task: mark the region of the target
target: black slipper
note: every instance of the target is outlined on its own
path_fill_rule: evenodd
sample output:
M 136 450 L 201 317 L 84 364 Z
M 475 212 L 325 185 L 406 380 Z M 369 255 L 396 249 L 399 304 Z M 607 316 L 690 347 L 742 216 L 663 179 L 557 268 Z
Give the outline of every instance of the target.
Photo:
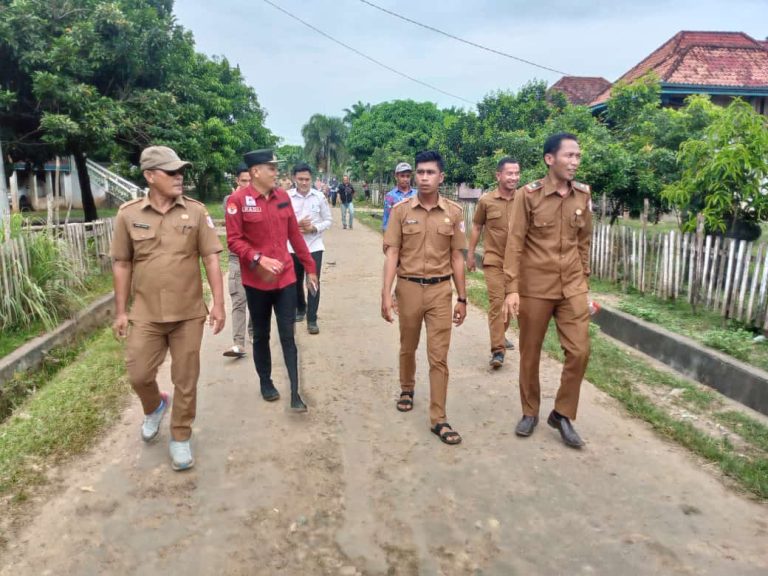
M 454 431 L 448 422 L 439 422 L 430 430 L 439 437 L 442 442 L 451 445 L 456 445 L 461 443 L 462 439 L 458 432 Z M 442 432 L 446 427 L 449 431 L 444 434 Z
M 400 392 L 400 398 L 398 399 L 396 407 L 398 411 L 403 412 L 410 412 L 413 408 L 413 398 L 414 394 L 413 391 L 404 391 L 406 390 Z

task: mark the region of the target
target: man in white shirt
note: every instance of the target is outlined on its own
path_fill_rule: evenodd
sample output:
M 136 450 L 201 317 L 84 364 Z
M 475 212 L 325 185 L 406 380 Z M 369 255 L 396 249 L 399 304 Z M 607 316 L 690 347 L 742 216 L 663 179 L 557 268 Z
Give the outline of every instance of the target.
M 323 232 L 332 226 L 332 218 L 330 208 L 327 200 L 322 192 L 312 188 L 312 175 L 311 168 L 306 164 L 297 164 L 293 170 L 293 174 L 296 187 L 288 191 L 297 220 L 304 239 L 316 265 L 318 281 L 318 286 L 307 286 L 308 293 L 305 297 L 304 268 L 296 256 L 289 241 L 288 248 L 293 257 L 296 276 L 297 303 L 296 322 L 302 322 L 306 316 L 308 332 L 312 334 L 319 334 L 319 328 L 317 324 L 317 314 L 320 297 L 320 288 L 319 283 L 324 247 L 322 236 Z

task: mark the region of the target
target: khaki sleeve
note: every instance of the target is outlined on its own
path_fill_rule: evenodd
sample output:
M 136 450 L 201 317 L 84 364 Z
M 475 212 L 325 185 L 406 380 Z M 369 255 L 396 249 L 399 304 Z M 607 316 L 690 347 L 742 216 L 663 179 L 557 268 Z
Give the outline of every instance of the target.
M 507 294 L 519 292 L 520 260 L 529 224 L 529 218 L 527 202 L 528 193 L 524 190 L 516 192 L 513 202 L 513 207 L 507 243 L 505 249 L 504 267 L 505 279 L 505 290 Z
M 129 223 L 124 211 L 119 211 L 116 218 L 113 231 L 113 237 L 110 251 L 110 255 L 113 260 L 120 261 L 132 261 L 133 257 L 133 246 L 129 231 Z
M 391 212 L 387 228 L 384 234 L 384 244 L 387 246 L 401 247 L 402 234 L 401 207 L 394 207 Z
M 484 197 L 481 197 L 478 202 L 476 208 L 473 218 L 473 224 L 480 226 L 485 225 L 486 221 L 486 202 L 484 201 Z
M 464 219 L 463 209 L 457 207 L 455 210 L 454 219 L 454 234 L 451 241 L 451 250 L 463 250 L 467 248 L 467 242 L 466 229 Z
M 200 217 L 198 227 L 198 252 L 203 257 L 222 252 L 223 248 L 216 232 L 214 223 L 207 211 L 202 211 Z
M 592 213 L 591 208 L 591 196 L 587 197 L 587 208 L 585 211 L 585 226 L 578 231 L 578 250 L 583 270 L 586 277 L 589 277 L 591 273 L 590 262 L 590 251 L 593 227 Z

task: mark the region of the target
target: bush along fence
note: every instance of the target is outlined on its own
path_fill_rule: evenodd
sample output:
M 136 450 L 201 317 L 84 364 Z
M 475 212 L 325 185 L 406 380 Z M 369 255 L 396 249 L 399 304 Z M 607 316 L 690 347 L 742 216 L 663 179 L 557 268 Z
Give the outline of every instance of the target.
M 683 233 L 676 231 L 661 233 L 648 232 L 646 228 L 636 229 L 627 226 L 596 223 L 593 230 L 591 257 L 592 276 L 621 284 L 625 291 L 630 288 L 666 299 L 685 298 L 694 308 L 701 307 L 718 313 L 725 319 L 732 319 L 762 330 L 768 330 L 768 244 L 708 235 L 704 235 L 701 221 L 697 233 Z
M 113 219 L 80 224 L 69 224 L 39 229 L 27 228 L 18 232 L 9 240 L 0 244 L 0 329 L 12 329 L 30 325 L 36 321 L 41 321 L 48 327 L 55 325 L 62 317 L 72 312 L 77 305 L 89 276 L 110 270 L 109 249 L 113 231 Z

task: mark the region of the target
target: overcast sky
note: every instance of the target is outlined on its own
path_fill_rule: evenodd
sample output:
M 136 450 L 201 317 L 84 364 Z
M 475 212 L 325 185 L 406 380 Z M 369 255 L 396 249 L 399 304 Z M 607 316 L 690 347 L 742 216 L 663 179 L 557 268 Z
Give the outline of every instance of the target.
M 759 40 L 768 37 L 768 0 L 547 0 L 371 0 L 385 8 L 466 39 L 574 75 L 603 76 L 612 82 L 680 30 L 742 31 Z M 193 32 L 199 52 L 227 57 L 232 65 L 238 64 L 267 112 L 267 126 L 286 143 L 302 144 L 301 127 L 313 113 L 342 116 L 343 109 L 358 101 L 374 103 L 395 99 L 410 99 L 435 102 L 441 107 L 470 105 L 425 87 L 381 68 L 320 35 L 261 0 L 176 0 L 175 13 L 180 24 Z M 413 77 L 474 102 L 495 89 L 516 89 L 531 79 L 543 79 L 552 85 L 560 75 L 471 47 L 393 17 L 356 0 L 272 0 L 276 4 L 353 47 Z

